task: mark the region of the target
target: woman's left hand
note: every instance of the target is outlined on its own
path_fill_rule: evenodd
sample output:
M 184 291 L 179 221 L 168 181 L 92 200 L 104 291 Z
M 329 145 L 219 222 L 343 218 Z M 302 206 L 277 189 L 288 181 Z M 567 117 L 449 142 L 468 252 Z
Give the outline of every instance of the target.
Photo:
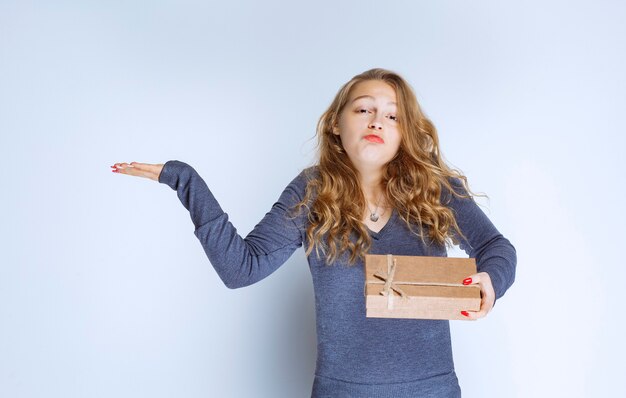
M 479 272 L 479 273 L 471 275 L 463 281 L 463 285 L 479 284 L 481 291 L 481 303 L 479 311 L 462 311 L 462 314 L 469 319 L 474 320 L 485 317 L 491 310 L 495 302 L 495 292 L 489 275 L 485 272 Z

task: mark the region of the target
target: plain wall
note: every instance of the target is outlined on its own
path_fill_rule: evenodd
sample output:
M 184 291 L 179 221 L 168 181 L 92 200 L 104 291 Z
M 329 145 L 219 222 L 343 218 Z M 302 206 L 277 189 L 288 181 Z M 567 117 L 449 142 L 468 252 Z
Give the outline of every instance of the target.
M 313 2 L 107 1 L 0 1 L 0 248 L 0 397 L 307 397 L 311 390 L 316 351 L 313 288 L 302 249 L 268 279 L 244 289 L 229 290 L 221 283 L 195 237 L 189 215 L 169 186 L 110 172 L 115 161 L 161 163 L 174 158 L 191 164 L 204 178 L 242 236 L 260 220 L 292 178 L 315 159 L 315 123 L 342 83 L 372 66 L 396 70 L 413 85 L 424 110 L 438 128 L 444 157 L 468 176 L 471 188 L 490 197 L 480 202 L 495 225 L 518 249 L 517 281 L 486 318 L 475 322 L 452 321 L 454 359 L 464 397 L 571 397 L 624 396 L 622 361 L 626 353 L 620 330 L 626 272 L 619 248 L 624 238 L 625 51 L 626 6 L 620 1 L 317 1 Z

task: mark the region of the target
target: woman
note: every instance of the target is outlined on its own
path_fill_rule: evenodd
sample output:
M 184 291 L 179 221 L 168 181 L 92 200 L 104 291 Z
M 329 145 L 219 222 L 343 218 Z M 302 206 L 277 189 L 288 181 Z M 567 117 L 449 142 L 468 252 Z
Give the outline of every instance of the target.
M 239 236 L 202 179 L 190 165 L 172 159 L 164 164 L 115 163 L 113 172 L 154 179 L 176 190 L 182 203 L 190 212 L 197 236 L 216 271 L 228 288 L 244 287 L 263 279 L 283 264 L 298 247 L 305 245 L 315 290 L 318 352 L 312 397 L 458 397 L 461 393 L 454 369 L 448 320 L 365 318 L 363 257 L 365 253 L 378 254 L 445 256 L 450 241 L 458 243 L 477 263 L 478 273 L 468 276 L 462 283 L 479 285 L 483 294 L 480 311 L 462 311 L 468 319 L 477 319 L 487 315 L 495 303 L 513 283 L 516 263 L 516 250 L 498 231 L 472 199 L 465 177 L 445 165 L 441 158 L 436 130 L 422 112 L 411 88 L 398 74 L 382 69 L 372 69 L 354 77 L 340 89 L 331 105 L 321 117 L 317 127 L 320 149 L 319 164 L 303 171 L 289 184 L 271 210 L 245 239 Z

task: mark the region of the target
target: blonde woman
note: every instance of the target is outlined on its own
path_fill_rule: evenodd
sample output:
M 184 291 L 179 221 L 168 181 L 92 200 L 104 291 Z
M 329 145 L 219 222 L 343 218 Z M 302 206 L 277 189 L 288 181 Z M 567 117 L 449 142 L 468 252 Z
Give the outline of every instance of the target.
M 462 311 L 469 320 L 484 317 L 515 280 L 516 250 L 498 231 L 474 201 L 466 179 L 461 173 L 448 167 L 441 158 L 437 133 L 432 123 L 424 115 L 411 88 L 400 75 L 383 69 L 372 69 L 354 77 L 342 87 L 318 122 L 319 163 L 303 171 L 288 185 L 270 211 L 245 238 L 239 236 L 204 181 L 192 167 L 180 161 L 170 160 L 164 164 L 118 163 L 112 166 L 114 172 L 153 179 L 176 190 L 182 203 L 190 212 L 196 235 L 219 276 L 228 288 L 240 288 L 255 283 L 268 276 L 284 263 L 298 247 L 305 246 L 315 289 L 318 355 L 312 397 L 459 397 L 461 393 L 454 368 L 448 320 L 365 318 L 364 278 L 363 261 L 365 253 L 380 254 L 446 256 L 451 242 L 458 243 L 477 263 L 478 273 L 466 277 L 462 283 L 479 285 L 483 294 L 480 311 Z

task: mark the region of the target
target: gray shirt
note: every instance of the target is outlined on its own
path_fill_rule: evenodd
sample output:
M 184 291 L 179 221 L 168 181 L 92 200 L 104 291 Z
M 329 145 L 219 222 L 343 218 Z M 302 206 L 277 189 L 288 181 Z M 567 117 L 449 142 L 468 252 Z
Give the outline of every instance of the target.
M 315 378 L 312 395 L 316 397 L 458 397 L 460 392 L 454 368 L 448 320 L 365 318 L 364 269 L 362 260 L 348 266 L 346 254 L 329 266 L 313 252 L 308 258 L 315 294 L 317 333 L 317 358 Z M 226 286 L 230 288 L 239 288 L 258 282 L 276 270 L 300 247 L 309 243 L 306 238 L 307 214 L 301 213 L 295 216 L 291 210 L 295 204 L 302 200 L 308 179 L 316 175 L 316 167 L 304 170 L 287 186 L 271 209 L 245 238 L 240 237 L 200 175 L 187 163 L 171 160 L 165 163 L 158 180 L 176 190 L 180 201 L 190 213 L 196 235 L 211 263 Z M 498 300 L 515 280 L 516 251 L 509 241 L 503 237 L 472 199 L 461 199 L 444 191 L 441 199 L 454 211 L 458 225 L 466 238 L 459 246 L 471 257 L 476 259 L 478 271 L 488 272 Z M 369 254 L 447 256 L 445 245 L 426 244 L 412 232 L 394 210 L 388 222 L 378 233 L 370 231 L 372 243 Z

